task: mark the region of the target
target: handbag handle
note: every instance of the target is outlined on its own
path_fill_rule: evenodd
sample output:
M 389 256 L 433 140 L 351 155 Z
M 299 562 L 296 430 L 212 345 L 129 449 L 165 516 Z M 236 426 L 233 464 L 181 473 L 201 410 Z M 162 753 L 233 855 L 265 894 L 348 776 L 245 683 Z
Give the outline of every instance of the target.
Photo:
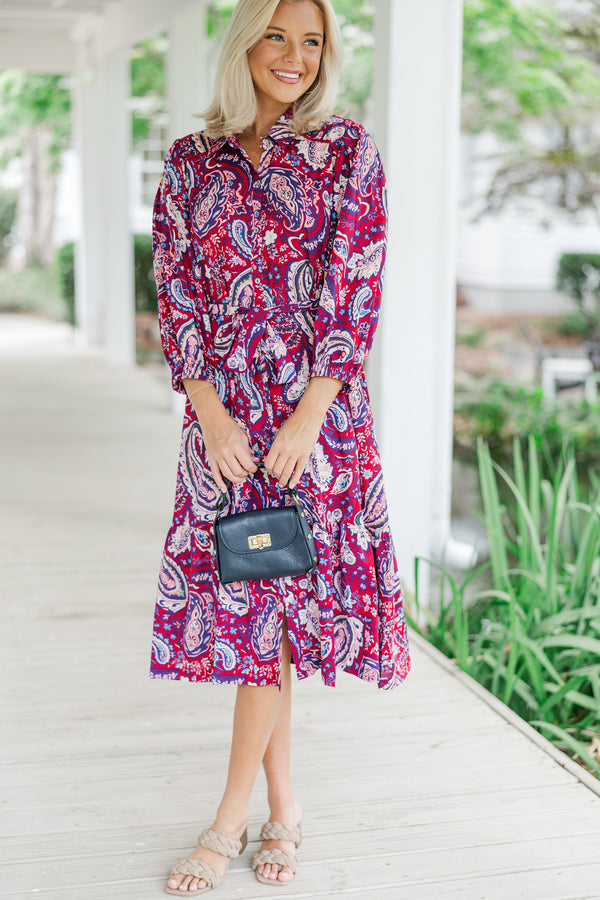
M 222 491 L 217 501 L 216 509 L 216 513 L 214 521 L 214 525 L 216 525 L 229 499 L 227 493 Z M 300 515 L 304 516 L 305 515 L 302 504 L 296 489 L 287 485 L 286 488 L 288 494 L 292 499 Z M 266 473 L 267 471 L 263 465 L 259 465 L 258 468 L 262 468 Z
M 227 504 L 228 496 L 224 491 L 221 491 L 216 507 L 216 513 L 214 521 L 214 525 L 216 525 L 224 508 Z M 289 495 L 292 499 L 300 515 L 305 517 L 304 510 L 298 494 L 295 488 L 291 488 L 288 484 L 286 488 Z M 201 429 L 199 423 L 196 421 L 192 423 L 192 427 L 196 427 L 201 434 Z M 268 476 L 269 474 L 263 464 L 259 464 L 258 468 L 262 469 Z M 226 481 L 230 480 L 225 478 Z

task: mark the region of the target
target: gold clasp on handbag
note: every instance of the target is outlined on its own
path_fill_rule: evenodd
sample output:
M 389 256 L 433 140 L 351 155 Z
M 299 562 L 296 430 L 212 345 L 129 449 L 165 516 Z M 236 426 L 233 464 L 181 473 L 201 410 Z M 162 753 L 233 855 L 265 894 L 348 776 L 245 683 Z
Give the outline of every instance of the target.
M 270 533 L 266 533 L 262 534 L 258 534 L 249 536 L 248 539 L 249 549 L 261 549 L 271 546 L 271 537 Z

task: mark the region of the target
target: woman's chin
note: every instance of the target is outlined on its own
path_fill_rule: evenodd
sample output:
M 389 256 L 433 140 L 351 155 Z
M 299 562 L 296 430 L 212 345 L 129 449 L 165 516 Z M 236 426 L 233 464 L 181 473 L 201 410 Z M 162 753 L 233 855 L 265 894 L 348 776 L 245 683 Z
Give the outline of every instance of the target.
M 273 86 L 272 82 L 266 90 L 264 86 L 257 90 L 257 98 L 260 102 L 261 98 L 273 103 L 289 106 L 296 102 L 307 90 L 304 78 L 299 84 L 286 84 L 277 80 Z

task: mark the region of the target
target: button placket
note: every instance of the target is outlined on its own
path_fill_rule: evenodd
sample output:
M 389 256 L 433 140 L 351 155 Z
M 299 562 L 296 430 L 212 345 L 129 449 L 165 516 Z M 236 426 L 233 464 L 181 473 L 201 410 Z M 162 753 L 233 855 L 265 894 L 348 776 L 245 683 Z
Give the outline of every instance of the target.
M 252 271 L 253 283 L 255 300 L 261 303 L 264 303 L 264 294 L 261 275 L 262 271 L 263 253 L 263 239 L 261 223 L 263 218 L 263 211 L 262 188 L 260 175 L 253 180 L 252 195 L 252 244 L 253 248 Z

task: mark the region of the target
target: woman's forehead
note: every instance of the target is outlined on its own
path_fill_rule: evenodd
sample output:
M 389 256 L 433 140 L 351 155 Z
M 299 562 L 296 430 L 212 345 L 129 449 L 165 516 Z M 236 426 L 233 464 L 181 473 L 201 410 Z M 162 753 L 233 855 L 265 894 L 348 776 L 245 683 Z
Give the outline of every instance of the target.
M 301 25 L 306 24 L 307 29 L 318 27 L 318 33 L 322 33 L 324 26 L 323 15 L 318 5 L 311 0 L 280 0 L 280 1 L 271 19 L 271 24 L 279 24 L 285 27 L 285 22 L 297 24 Z

